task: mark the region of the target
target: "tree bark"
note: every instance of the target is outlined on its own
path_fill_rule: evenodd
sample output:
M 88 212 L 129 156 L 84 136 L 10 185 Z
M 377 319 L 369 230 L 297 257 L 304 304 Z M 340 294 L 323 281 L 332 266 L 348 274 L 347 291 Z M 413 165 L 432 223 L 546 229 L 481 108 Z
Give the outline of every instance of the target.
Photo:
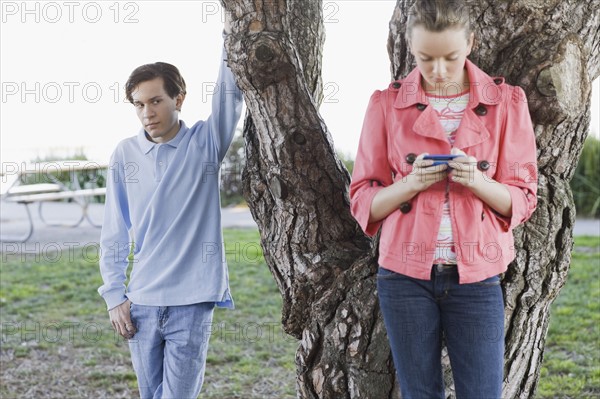
M 317 111 L 322 98 L 321 60 L 324 37 L 321 0 L 221 0 L 233 19 L 233 34 L 227 38 L 228 61 L 244 93 L 249 112 L 244 129 L 247 159 L 244 174 L 244 193 L 260 231 L 265 258 L 283 297 L 282 321 L 285 331 L 301 340 L 296 358 L 298 396 L 304 398 L 390 398 L 399 396 L 383 322 L 378 309 L 376 290 L 376 243 L 365 237 L 349 212 L 348 173 L 337 158 L 329 131 Z M 504 75 L 509 83 L 519 85 L 526 91 L 537 138 L 540 177 L 538 209 L 530 221 L 515 231 L 517 256 L 503 282 L 506 307 L 506 353 L 504 398 L 532 398 L 538 381 L 551 304 L 566 280 L 573 243 L 572 234 L 575 212 L 569 185 L 589 127 L 591 83 L 600 73 L 600 14 L 598 1 L 523 0 L 503 3 L 484 0 L 473 3 L 472 13 L 479 44 L 470 58 L 491 75 Z M 403 38 L 406 11 L 413 1 L 399 1 L 391 19 L 389 43 L 392 76 L 404 76 L 413 66 Z

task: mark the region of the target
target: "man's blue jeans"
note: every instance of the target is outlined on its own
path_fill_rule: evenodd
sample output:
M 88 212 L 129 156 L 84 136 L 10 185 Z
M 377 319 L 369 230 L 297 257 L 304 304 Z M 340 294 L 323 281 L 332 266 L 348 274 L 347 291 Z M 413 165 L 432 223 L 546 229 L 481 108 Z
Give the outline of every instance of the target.
M 161 399 L 165 398 L 194 399 L 198 397 L 203 383 L 208 345 L 214 307 L 214 302 L 181 306 L 158 307 L 131 304 L 131 319 L 137 330 L 136 334 L 129 341 L 129 345 L 133 364 L 137 377 L 141 399 Z
M 441 364 L 442 339 L 446 340 L 458 399 L 500 399 L 502 391 L 504 343 L 504 315 L 503 298 L 498 275 L 478 283 L 459 285 L 457 267 L 433 265 L 430 281 L 420 280 L 405 276 L 380 267 L 377 278 L 379 300 L 391 348 L 403 399 L 445 398 Z

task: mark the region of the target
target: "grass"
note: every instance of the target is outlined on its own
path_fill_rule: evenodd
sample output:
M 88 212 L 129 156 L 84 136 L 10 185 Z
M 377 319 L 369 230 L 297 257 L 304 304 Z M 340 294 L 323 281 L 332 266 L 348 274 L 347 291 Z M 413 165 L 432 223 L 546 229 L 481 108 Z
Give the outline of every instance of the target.
M 138 397 L 136 377 L 131 366 L 127 343 L 115 335 L 110 325 L 104 303 L 95 290 L 102 284 L 95 256 L 74 253 L 53 256 L 53 254 L 3 257 L 0 273 L 0 320 L 2 325 L 0 398 L 44 397 L 65 398 L 127 398 Z M 224 231 L 224 235 L 230 273 L 231 287 L 236 306 L 235 310 L 219 309 L 215 312 L 202 397 L 219 399 L 248 398 L 295 398 L 295 358 L 296 340 L 284 334 L 280 326 L 281 298 L 262 256 L 257 231 L 249 229 Z
M 567 281 L 559 296 L 552 306 L 550 322 L 537 397 L 542 398 L 600 398 L 600 237 L 575 237 L 575 248 Z
M 230 275 L 231 287 L 236 307 L 235 311 L 221 310 L 216 312 L 207 363 L 207 372 L 201 398 L 295 398 L 295 354 L 298 343 L 296 339 L 285 334 L 281 327 L 281 314 L 282 302 L 280 294 L 263 258 L 258 233 L 253 230 L 234 230 L 226 229 L 224 235 Z
M 0 320 L 2 329 L 0 359 L 0 398 L 43 397 L 66 398 L 138 398 L 135 375 L 132 369 L 126 342 L 116 337 L 112 331 L 103 301 L 95 291 L 101 283 L 96 259 L 89 254 L 75 254 L 66 255 L 20 256 L 3 256 L 0 272 Z M 224 399 L 243 398 L 295 398 L 295 370 L 294 359 L 297 342 L 283 333 L 280 326 L 281 298 L 263 259 L 257 231 L 253 230 L 224 230 L 235 310 L 216 310 L 202 398 Z M 536 398 L 584 398 L 600 396 L 600 237 L 576 237 L 576 246 L 568 281 L 553 307 L 540 383 Z

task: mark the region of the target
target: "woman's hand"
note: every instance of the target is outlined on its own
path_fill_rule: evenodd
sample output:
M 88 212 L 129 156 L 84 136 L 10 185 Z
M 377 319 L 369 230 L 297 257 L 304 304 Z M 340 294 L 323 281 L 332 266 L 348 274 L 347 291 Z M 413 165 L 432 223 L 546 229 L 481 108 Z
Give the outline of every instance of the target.
M 472 189 L 482 188 L 486 181 L 489 182 L 492 180 L 487 178 L 478 168 L 477 165 L 478 160 L 474 156 L 469 156 L 465 153 L 457 148 L 453 148 L 450 154 L 459 156 L 448 163 L 448 165 L 451 169 L 449 175 L 451 181 L 461 184 Z
M 460 156 L 447 163 L 451 169 L 449 175 L 452 181 L 463 185 L 471 190 L 471 192 L 502 216 L 508 217 L 512 216 L 512 200 L 508 188 L 503 184 L 486 175 L 481 171 L 477 167 L 478 160 L 473 156 L 469 156 L 459 149 L 453 148 L 451 154 Z
M 429 188 L 430 186 L 447 178 L 448 174 L 448 168 L 444 165 L 440 165 L 432 166 L 435 161 L 429 160 L 423 160 L 424 156 L 429 154 L 427 153 L 423 153 L 418 156 L 413 164 L 413 169 L 410 174 L 406 176 L 406 182 L 410 188 L 414 191 L 414 195 Z
M 402 203 L 407 202 L 420 192 L 425 190 L 435 183 L 446 179 L 449 174 L 445 165 L 440 165 L 432 166 L 434 162 L 431 160 L 422 160 L 427 153 L 423 153 L 418 156 L 412 166 L 413 168 L 410 174 L 400 179 L 393 184 L 378 191 L 371 204 L 370 215 L 369 221 L 372 222 L 378 221 L 383 219 L 400 207 Z

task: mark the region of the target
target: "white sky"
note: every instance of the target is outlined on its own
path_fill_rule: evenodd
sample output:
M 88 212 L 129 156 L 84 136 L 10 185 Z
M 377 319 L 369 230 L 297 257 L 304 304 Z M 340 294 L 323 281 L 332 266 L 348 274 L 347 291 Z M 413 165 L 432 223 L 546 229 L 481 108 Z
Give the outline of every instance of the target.
M 210 88 L 216 77 L 221 47 L 222 14 L 219 1 L 147 1 L 1 1 L 0 60 L 1 101 L 0 120 L 0 159 L 1 163 L 28 161 L 37 156 L 52 154 L 62 156 L 73 155 L 79 148 L 92 160 L 106 161 L 119 140 L 137 133 L 139 126 L 133 106 L 123 101 L 123 86 L 130 72 L 141 64 L 163 60 L 178 66 L 187 82 L 188 94 L 180 117 L 189 125 L 208 116 L 210 109 Z M 389 63 L 386 47 L 388 24 L 395 6 L 395 0 L 376 0 L 333 1 L 323 0 L 327 37 L 324 51 L 323 72 L 325 99 L 321 112 L 333 137 L 336 148 L 351 155 L 355 155 L 367 101 L 374 89 L 385 88 L 390 80 Z M 597 110 L 593 115 L 592 130 L 598 135 L 600 123 Z M 595 84 L 594 109 L 598 110 L 599 80 Z

